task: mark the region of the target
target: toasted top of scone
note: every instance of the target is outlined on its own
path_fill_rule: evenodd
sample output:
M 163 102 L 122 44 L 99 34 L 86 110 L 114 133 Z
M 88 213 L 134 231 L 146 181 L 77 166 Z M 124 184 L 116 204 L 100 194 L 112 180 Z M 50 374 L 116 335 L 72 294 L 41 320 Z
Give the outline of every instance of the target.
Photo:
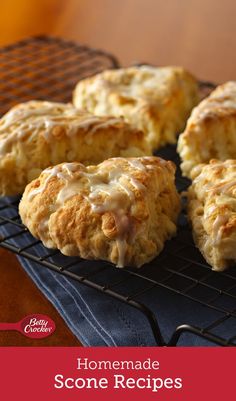
M 157 102 L 161 105 L 167 103 L 170 95 L 172 96 L 174 89 L 179 90 L 179 83 L 183 80 L 195 82 L 195 78 L 181 67 L 156 67 L 145 65 L 141 66 L 137 66 L 112 70 L 107 70 L 92 77 L 83 80 L 78 83 L 81 85 L 85 85 L 89 84 L 88 92 L 92 93 L 101 89 L 114 96 L 111 101 L 117 102 L 117 103 L 127 107 L 132 106 L 132 101 L 130 104 L 128 99 L 133 99 L 133 105 L 136 105 L 152 101 Z M 76 96 L 76 90 L 74 95 Z
M 175 142 L 176 135 L 184 128 L 185 123 L 190 111 L 198 103 L 198 87 L 196 79 L 189 73 L 181 67 L 155 67 L 144 65 L 144 66 L 124 68 L 113 70 L 108 70 L 101 73 L 78 82 L 74 92 L 73 101 L 76 107 L 83 107 L 97 115 L 107 115 L 124 116 L 126 120 L 130 122 L 145 132 L 148 142 L 155 148 L 169 142 Z
M 216 270 L 223 270 L 230 265 L 235 264 L 236 258 L 236 249 L 235 245 L 236 241 L 236 160 L 228 160 L 224 161 L 215 160 L 211 160 L 209 164 L 202 164 L 195 167 L 192 171 L 193 182 L 188 191 L 189 200 L 188 209 L 188 214 L 193 226 L 193 233 L 195 241 L 206 259 L 212 266 Z
M 236 118 L 236 81 L 230 81 L 218 86 L 215 90 L 213 90 L 209 96 L 201 102 L 199 104 L 196 108 L 194 108 L 190 117 L 188 121 L 186 129 L 188 129 L 191 125 L 204 123 L 214 119 L 219 120 L 228 116 L 232 116 Z
M 195 167 L 192 171 L 191 177 L 193 180 L 192 184 L 195 188 L 198 195 L 199 199 L 206 199 L 210 197 L 214 197 L 216 195 L 222 195 L 233 196 L 236 189 L 236 160 L 231 160 L 221 161 L 213 159 L 207 164 L 201 164 Z
M 67 104 L 43 101 L 30 101 L 14 107 L 0 119 L 0 194 L 11 195 L 22 193 L 28 182 L 37 177 L 45 167 L 67 161 L 78 161 L 86 164 L 97 164 L 109 157 L 124 156 L 134 156 L 150 155 L 151 151 L 145 141 L 143 132 L 126 123 L 122 118 L 105 116 L 101 117 L 92 115 L 84 110 L 78 110 L 72 104 Z
M 27 186 L 22 198 L 19 209 L 22 220 L 34 236 L 41 239 L 46 246 L 59 248 L 65 255 L 80 255 L 86 258 L 97 258 L 110 260 L 121 266 L 125 264 L 141 265 L 152 258 L 160 252 L 166 239 L 176 231 L 175 223 L 179 210 L 180 203 L 174 182 L 175 167 L 173 163 L 156 157 L 141 157 L 139 158 L 111 158 L 96 166 L 85 166 L 79 163 L 65 163 L 44 170 L 39 177 Z
M 44 101 L 37 100 L 33 100 L 24 103 L 18 104 L 5 114 L 0 120 L 0 154 L 7 153 L 10 149 L 12 144 L 16 143 L 16 141 L 24 143 L 30 137 L 32 142 L 35 135 L 39 135 L 48 143 L 52 142 L 56 139 L 64 137 L 72 137 L 76 135 L 79 128 L 83 135 L 83 130 L 92 132 L 95 136 L 98 130 L 116 126 L 120 128 L 128 126 L 121 118 L 109 117 L 101 117 L 95 116 L 84 110 L 77 110 L 72 104 L 68 104 Z M 140 138 L 143 134 L 139 132 Z

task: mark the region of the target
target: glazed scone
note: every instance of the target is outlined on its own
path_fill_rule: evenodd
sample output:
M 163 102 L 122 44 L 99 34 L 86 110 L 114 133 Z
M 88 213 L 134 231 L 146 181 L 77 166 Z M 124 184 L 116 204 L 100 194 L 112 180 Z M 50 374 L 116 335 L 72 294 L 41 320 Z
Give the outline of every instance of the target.
M 236 158 L 236 82 L 228 82 L 219 86 L 204 100 L 193 110 L 187 124 L 185 131 L 180 135 L 178 143 L 178 151 L 182 160 L 181 168 L 184 175 L 190 177 L 192 168 L 200 163 L 207 163 L 210 159 L 215 158 L 221 160 Z
M 164 246 L 164 242 L 176 233 L 176 222 L 180 207 L 180 200 L 174 183 L 175 167 L 173 163 L 156 157 L 143 157 L 141 158 L 111 158 L 96 166 L 85 166 L 79 163 L 64 163 L 44 170 L 39 177 L 27 186 L 19 206 L 20 215 L 23 222 L 33 236 L 40 239 L 46 247 L 59 249 L 63 254 L 70 256 L 79 256 L 85 259 L 100 259 L 109 261 L 120 267 L 129 265 L 139 267 L 151 260 L 160 253 Z
M 214 270 L 221 271 L 236 263 L 236 160 L 219 161 L 215 160 L 211 160 L 209 164 L 204 164 L 196 166 L 192 171 L 193 182 L 188 191 L 188 215 L 192 224 L 193 232 L 193 236 L 196 244 L 207 261 L 211 265 Z
M 144 140 L 144 133 L 130 126 L 121 118 L 93 116 L 86 111 L 78 111 L 72 104 L 55 103 L 43 101 L 30 101 L 18 105 L 13 108 L 0 119 L 0 195 L 14 195 L 23 192 L 26 185 L 40 174 L 46 167 L 67 161 L 78 161 L 84 164 L 96 164 L 110 157 L 122 156 L 133 157 L 152 154 Z
M 181 67 L 161 67 L 141 66 L 112 70 L 108 70 L 89 78 L 84 79 L 78 83 L 74 91 L 73 100 L 74 105 L 79 108 L 85 108 L 96 115 L 106 115 L 123 116 L 125 120 L 143 131 L 146 135 L 147 142 L 151 145 L 152 149 L 158 149 L 159 147 L 168 143 L 175 143 L 177 135 L 184 129 L 186 122 L 191 110 L 198 102 L 198 85 L 195 78 Z

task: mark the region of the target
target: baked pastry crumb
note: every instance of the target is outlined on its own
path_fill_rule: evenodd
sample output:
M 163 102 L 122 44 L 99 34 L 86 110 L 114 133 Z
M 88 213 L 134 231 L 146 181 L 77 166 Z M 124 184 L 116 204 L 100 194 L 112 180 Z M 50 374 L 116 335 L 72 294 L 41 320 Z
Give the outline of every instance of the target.
M 177 134 L 183 131 L 186 122 L 191 110 L 199 101 L 198 85 L 196 79 L 184 69 L 180 67 L 162 67 L 140 66 L 105 71 L 92 77 L 87 78 L 79 82 L 74 91 L 73 102 L 76 107 L 85 108 L 96 115 L 106 115 L 123 116 L 125 120 L 140 129 L 145 133 L 147 141 L 154 150 L 168 143 L 176 143 Z
M 174 183 L 175 167 L 173 163 L 153 156 L 136 158 L 111 158 L 96 166 L 85 166 L 79 163 L 64 163 L 44 170 L 39 177 L 27 186 L 19 206 L 20 215 L 24 224 L 35 237 L 40 239 L 46 247 L 59 249 L 63 254 L 70 256 L 79 256 L 86 259 L 100 259 L 109 261 L 120 267 L 129 265 L 139 267 L 151 260 L 161 252 L 165 241 L 176 234 L 176 222 L 180 207 L 180 199 Z
M 182 160 L 181 167 L 182 171 L 185 176 L 191 177 L 191 171 L 193 167 L 200 163 L 205 163 L 214 158 L 221 160 L 236 158 L 236 82 L 231 81 L 219 86 L 193 110 L 187 124 L 185 131 L 179 136 L 178 145 L 178 151 Z
M 122 156 L 133 157 L 152 154 L 149 148 L 145 142 L 143 133 L 125 122 L 122 118 L 114 117 L 102 117 L 94 116 L 86 111 L 78 110 L 70 104 L 57 103 L 44 101 L 30 101 L 14 107 L 0 119 L 0 195 L 15 195 L 23 192 L 26 185 L 40 174 L 42 170 L 49 166 L 64 162 L 78 161 L 84 164 L 96 164 L 110 157 Z
M 212 266 L 213 270 L 221 271 L 236 263 L 236 168 L 236 160 L 227 160 L 223 162 L 218 160 L 211 160 L 209 164 L 202 164 L 195 167 L 192 171 L 193 182 L 188 191 L 188 213 L 189 219 L 192 225 L 194 241 L 208 263 Z

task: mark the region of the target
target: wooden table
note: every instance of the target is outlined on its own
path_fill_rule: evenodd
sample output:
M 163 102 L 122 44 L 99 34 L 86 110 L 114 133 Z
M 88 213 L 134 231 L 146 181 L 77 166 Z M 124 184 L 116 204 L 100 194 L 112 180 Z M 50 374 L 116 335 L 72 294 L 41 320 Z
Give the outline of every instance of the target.
M 19 346 L 26 346 L 30 345 L 37 346 L 61 346 L 65 345 L 72 346 L 77 346 L 81 344 L 79 342 L 66 326 L 63 320 L 54 308 L 41 293 L 23 270 L 14 255 L 0 248 L 0 322 L 13 322 L 21 320 L 25 316 L 36 313 L 45 314 L 52 318 L 56 325 L 56 331 L 52 336 L 38 340 L 27 338 L 16 332 L 0 332 L 0 346 L 6 345 L 10 346 L 14 345 Z
M 0 2 L 0 45 L 4 45 L 27 36 L 37 34 L 48 34 L 61 36 L 107 50 L 115 54 L 124 65 L 137 61 L 145 61 L 159 65 L 182 65 L 190 70 L 200 78 L 220 82 L 236 78 L 236 26 L 235 22 L 236 4 L 235 0 L 225 0 L 221 2 L 213 0 L 91 0 L 13 0 Z M 0 249 L 0 321 L 16 321 L 31 313 L 45 313 L 55 320 L 57 329 L 54 335 L 43 340 L 29 340 L 16 333 L 0 333 L 0 345 L 79 345 L 78 341 L 71 333 L 51 304 L 46 300 L 25 273 L 13 255 Z

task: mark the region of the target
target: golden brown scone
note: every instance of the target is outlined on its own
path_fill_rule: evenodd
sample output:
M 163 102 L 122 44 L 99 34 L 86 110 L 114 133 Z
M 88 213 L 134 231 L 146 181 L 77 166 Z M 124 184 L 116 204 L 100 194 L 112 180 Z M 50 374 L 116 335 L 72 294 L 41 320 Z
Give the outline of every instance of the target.
M 79 161 L 85 164 L 96 164 L 109 157 L 122 156 L 134 156 L 151 155 L 150 150 L 144 140 L 144 133 L 130 126 L 121 118 L 93 116 L 86 111 L 78 110 L 70 104 L 57 103 L 42 101 L 30 101 L 17 105 L 0 119 L 0 195 L 14 195 L 22 192 L 27 184 L 33 179 L 39 176 L 42 170 L 49 166 L 68 161 Z
M 192 168 L 200 163 L 207 163 L 210 159 L 215 158 L 221 160 L 236 158 L 236 82 L 228 82 L 218 87 L 193 110 L 186 127 L 185 131 L 180 135 L 178 143 L 178 151 L 182 160 L 181 168 L 184 175 L 190 177 Z
M 96 115 L 106 115 L 123 116 L 125 120 L 143 131 L 146 135 L 147 142 L 151 145 L 152 149 L 156 149 L 167 143 L 175 143 L 177 134 L 183 130 L 187 119 L 191 110 L 198 102 L 198 86 L 195 78 L 181 67 L 164 67 L 160 68 L 148 66 L 142 66 L 140 67 L 132 67 L 114 70 L 108 70 L 94 76 L 78 82 L 73 95 L 73 102 L 76 107 L 85 108 Z
M 26 188 L 19 206 L 20 214 L 23 222 L 32 234 L 41 240 L 47 248 L 57 248 L 64 254 L 70 256 L 78 255 L 86 259 L 101 259 L 110 261 L 120 267 L 130 265 L 139 267 L 159 254 L 163 248 L 164 242 L 176 233 L 176 222 L 180 207 L 180 200 L 174 183 L 175 167 L 173 163 L 156 157 L 143 157 L 141 158 L 111 158 L 96 166 L 85 166 L 79 163 L 66 163 L 44 170 L 39 178 L 30 183 Z
M 204 164 L 196 166 L 192 171 L 193 182 L 188 192 L 189 201 L 188 206 L 188 215 L 193 227 L 193 235 L 196 244 L 207 261 L 211 265 L 214 270 L 221 271 L 236 263 L 236 160 L 219 161 L 215 160 L 211 160 L 209 164 Z

